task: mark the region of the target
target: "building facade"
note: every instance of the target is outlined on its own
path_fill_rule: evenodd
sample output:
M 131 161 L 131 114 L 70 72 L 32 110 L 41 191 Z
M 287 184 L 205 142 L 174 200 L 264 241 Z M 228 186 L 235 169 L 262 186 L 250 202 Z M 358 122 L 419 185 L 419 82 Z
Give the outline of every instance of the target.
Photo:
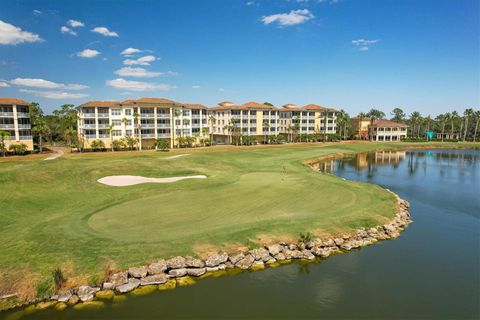
M 379 141 L 400 141 L 407 137 L 408 125 L 403 124 L 395 122 L 388 120 L 374 120 L 372 124 L 371 118 L 367 117 L 355 117 L 351 119 L 352 127 L 356 134 L 359 138 L 364 140 Z
M 336 119 L 336 110 L 332 108 L 328 108 L 313 104 L 309 104 L 302 107 L 298 107 L 292 104 L 286 104 L 279 110 L 280 116 L 280 132 L 286 134 L 294 131 L 299 134 L 313 134 L 317 133 L 326 134 L 332 134 L 336 133 L 337 126 Z
M 202 137 L 208 135 L 207 108 L 198 104 L 186 104 L 162 98 L 141 98 L 136 100 L 114 101 L 88 101 L 77 108 L 79 119 L 78 118 L 79 137 L 83 143 L 85 148 L 89 148 L 94 140 L 101 140 L 107 149 L 111 147 L 112 141 L 129 137 L 137 139 L 139 148 L 153 148 L 156 139 L 167 139 L 173 148 L 179 137 Z
M 32 151 L 33 149 L 33 143 L 29 110 L 30 103 L 20 99 L 12 98 L 0 98 L 0 131 L 8 132 L 10 134 L 10 138 L 5 141 L 5 148 L 8 150 L 11 145 L 16 144 L 24 144 L 27 146 L 27 150 Z

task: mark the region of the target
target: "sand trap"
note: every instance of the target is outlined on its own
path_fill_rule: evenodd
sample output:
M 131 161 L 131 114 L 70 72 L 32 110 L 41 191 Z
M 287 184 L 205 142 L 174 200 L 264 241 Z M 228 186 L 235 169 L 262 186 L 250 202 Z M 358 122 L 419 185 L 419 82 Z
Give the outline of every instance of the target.
M 159 178 L 150 178 L 139 176 L 121 175 L 123 176 L 109 176 L 101 178 L 97 180 L 100 183 L 111 186 L 128 186 L 140 184 L 145 183 L 170 183 L 182 180 L 189 179 L 203 179 L 208 178 L 204 175 L 184 176 L 177 177 Z
M 173 159 L 182 157 L 191 155 L 189 154 L 180 154 L 182 155 L 177 155 L 164 158 L 165 159 Z

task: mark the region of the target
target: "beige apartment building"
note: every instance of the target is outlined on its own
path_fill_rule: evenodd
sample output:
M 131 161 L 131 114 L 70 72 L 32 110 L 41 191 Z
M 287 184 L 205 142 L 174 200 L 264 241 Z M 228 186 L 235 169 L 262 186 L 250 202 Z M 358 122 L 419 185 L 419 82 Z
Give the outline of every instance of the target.
M 79 117 L 78 124 L 80 139 L 84 142 L 84 147 L 88 148 L 94 140 L 101 140 L 107 148 L 111 148 L 111 141 L 128 137 L 138 138 L 138 147 L 143 148 L 153 148 L 156 139 L 168 139 L 172 148 L 180 136 L 200 137 L 208 135 L 207 108 L 199 104 L 186 104 L 162 98 L 141 98 L 136 100 L 114 101 L 89 101 L 77 107 Z
M 292 127 L 297 127 L 297 134 L 308 134 L 321 133 L 332 134 L 336 133 L 337 126 L 336 121 L 336 110 L 332 108 L 328 108 L 313 104 L 309 104 L 302 107 L 298 107 L 292 104 L 288 104 L 279 109 L 280 119 L 279 129 L 281 133 L 288 133 L 292 131 Z
M 0 131 L 2 131 L 10 133 L 10 139 L 5 141 L 5 146 L 7 151 L 12 144 L 23 144 L 27 145 L 27 149 L 32 152 L 33 146 L 29 108 L 30 103 L 21 99 L 13 98 L 0 98 Z

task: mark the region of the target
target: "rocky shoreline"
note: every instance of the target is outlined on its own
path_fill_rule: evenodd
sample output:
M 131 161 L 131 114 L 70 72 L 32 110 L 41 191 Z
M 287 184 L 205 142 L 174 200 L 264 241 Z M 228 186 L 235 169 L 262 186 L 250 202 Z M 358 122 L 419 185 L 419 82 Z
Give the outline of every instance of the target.
M 396 197 L 398 206 L 396 213 L 389 223 L 367 229 L 361 228 L 350 234 L 345 234 L 339 237 L 322 239 L 317 238 L 307 242 L 287 243 L 278 243 L 243 252 L 239 252 L 232 254 L 221 252 L 211 255 L 205 259 L 200 259 L 188 256 L 184 257 L 180 256 L 174 257 L 167 260 L 163 259 L 145 266 L 133 267 L 127 270 L 113 274 L 100 286 L 96 287 L 86 285 L 50 296 L 50 297 L 28 302 L 23 306 L 38 303 L 39 309 L 55 305 L 58 310 L 64 309 L 69 305 L 73 305 L 111 298 L 116 294 L 124 294 L 144 286 L 157 286 L 161 290 L 173 289 L 178 285 L 182 285 L 194 283 L 196 278 L 202 278 L 209 274 L 228 269 L 251 270 L 259 270 L 282 263 L 287 263 L 295 259 L 310 260 L 327 257 L 333 254 L 344 252 L 369 245 L 381 240 L 393 239 L 399 236 L 406 226 L 412 222 L 409 212 L 409 203 L 392 192 Z

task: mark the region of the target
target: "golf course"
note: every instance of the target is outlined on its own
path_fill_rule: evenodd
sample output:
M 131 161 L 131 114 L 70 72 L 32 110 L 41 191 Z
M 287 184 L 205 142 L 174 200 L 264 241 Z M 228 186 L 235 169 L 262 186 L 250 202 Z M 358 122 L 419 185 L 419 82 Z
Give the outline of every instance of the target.
M 47 155 L 38 155 L 0 159 L 0 294 L 15 292 L 23 299 L 54 292 L 53 270 L 59 268 L 67 280 L 66 287 L 101 282 L 109 272 L 147 263 L 159 258 L 169 258 L 176 255 L 202 256 L 219 250 L 234 251 L 243 248 L 253 248 L 269 242 L 298 239 L 301 233 L 309 232 L 317 236 L 340 234 L 357 228 L 378 225 L 392 217 L 397 207 L 394 196 L 378 186 L 346 180 L 314 171 L 304 162 L 325 156 L 406 147 L 413 144 L 403 143 L 347 143 L 326 144 L 319 143 L 240 147 L 222 146 L 207 148 L 172 150 L 168 152 L 148 151 L 113 152 L 73 154 L 68 153 L 51 161 L 42 161 Z M 202 179 L 188 179 L 167 183 L 143 183 L 127 186 L 115 186 L 98 183 L 99 178 L 128 175 L 155 178 L 206 176 Z M 415 143 L 414 146 L 465 147 L 479 147 L 479 144 L 465 143 Z

